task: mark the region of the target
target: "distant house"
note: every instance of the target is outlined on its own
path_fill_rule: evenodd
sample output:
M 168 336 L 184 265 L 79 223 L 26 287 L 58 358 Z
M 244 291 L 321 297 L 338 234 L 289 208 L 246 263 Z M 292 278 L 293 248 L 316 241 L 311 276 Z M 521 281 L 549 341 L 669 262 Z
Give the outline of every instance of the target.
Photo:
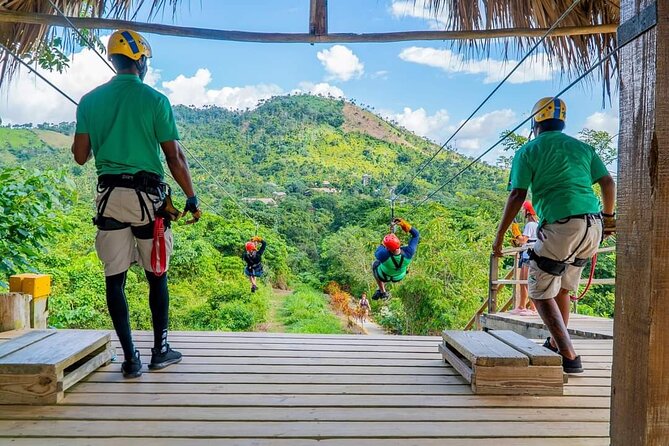
M 285 193 L 287 192 L 273 192 L 274 199 L 277 200 L 281 200 L 285 198 L 287 194 Z
M 272 198 L 243 198 L 242 201 L 246 203 L 254 203 L 259 202 L 264 204 L 268 206 L 276 206 L 277 202 Z
M 314 192 L 330 194 L 335 194 L 340 192 L 338 189 L 330 187 L 321 187 L 319 188 L 309 188 L 310 191 Z

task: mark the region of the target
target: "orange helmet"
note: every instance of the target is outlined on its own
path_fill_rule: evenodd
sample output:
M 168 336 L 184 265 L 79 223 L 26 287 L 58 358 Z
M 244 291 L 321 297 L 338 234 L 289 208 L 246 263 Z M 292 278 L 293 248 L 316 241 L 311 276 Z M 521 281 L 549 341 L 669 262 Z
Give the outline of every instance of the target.
M 250 242 L 250 241 L 245 244 L 245 248 L 247 252 L 253 252 L 257 250 L 256 244 L 254 242 Z
M 400 248 L 401 246 L 401 242 L 395 234 L 391 233 L 385 236 L 382 243 L 384 247 L 385 247 L 390 251 L 394 251 Z
M 522 207 L 526 213 L 528 213 L 534 216 L 538 215 L 536 213 L 536 212 L 533 207 L 532 203 L 529 201 L 524 201 Z

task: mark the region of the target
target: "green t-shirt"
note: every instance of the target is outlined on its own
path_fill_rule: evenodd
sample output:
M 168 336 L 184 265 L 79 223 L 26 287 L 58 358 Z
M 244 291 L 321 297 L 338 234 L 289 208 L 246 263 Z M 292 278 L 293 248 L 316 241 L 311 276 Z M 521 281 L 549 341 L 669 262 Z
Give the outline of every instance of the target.
M 552 223 L 560 219 L 575 215 L 600 212 L 600 204 L 591 186 L 604 176 L 609 175 L 608 171 L 593 147 L 559 131 L 541 132 L 538 137 L 522 146 L 517 152 L 513 161 L 508 189 L 531 189 L 534 207 L 544 223 Z
M 140 171 L 148 171 L 163 177 L 164 173 L 161 161 L 159 143 L 179 139 L 178 133 L 171 106 L 167 97 L 142 82 L 138 76 L 130 74 L 120 74 L 85 95 L 81 100 L 77 110 L 77 120 L 76 133 L 89 134 L 98 175 L 107 174 L 133 174 Z

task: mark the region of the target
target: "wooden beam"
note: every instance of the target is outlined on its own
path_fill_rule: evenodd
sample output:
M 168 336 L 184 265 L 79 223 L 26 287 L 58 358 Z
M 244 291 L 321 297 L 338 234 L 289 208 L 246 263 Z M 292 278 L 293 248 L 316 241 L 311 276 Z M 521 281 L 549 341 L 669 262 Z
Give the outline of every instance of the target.
M 74 25 L 80 28 L 97 29 L 114 29 L 129 28 L 139 32 L 173 36 L 214 40 L 267 43 L 364 43 L 428 40 L 473 40 L 518 37 L 540 37 L 548 30 L 541 28 L 513 28 L 470 31 L 420 31 L 356 34 L 352 33 L 338 33 L 322 35 L 295 33 L 266 33 L 196 28 L 151 23 L 95 18 L 70 18 Z M 6 10 L 0 10 L 0 23 L 23 23 L 40 25 L 68 27 L 66 19 L 60 16 L 45 14 L 26 13 Z M 616 33 L 617 23 L 592 26 L 565 27 L 556 29 L 552 35 L 557 36 L 571 36 Z
M 309 34 L 316 36 L 328 35 L 328 17 L 327 0 L 310 0 L 310 19 Z
M 666 446 L 669 438 L 669 331 L 666 326 L 669 319 L 669 140 L 669 128 L 665 123 L 669 110 L 669 1 L 657 1 L 657 25 L 624 48 L 620 54 L 620 135 L 618 177 L 618 195 L 617 276 L 612 381 L 611 440 L 613 446 Z M 622 25 L 652 4 L 655 0 L 622 0 L 621 5 Z M 638 33 L 632 25 L 631 37 Z

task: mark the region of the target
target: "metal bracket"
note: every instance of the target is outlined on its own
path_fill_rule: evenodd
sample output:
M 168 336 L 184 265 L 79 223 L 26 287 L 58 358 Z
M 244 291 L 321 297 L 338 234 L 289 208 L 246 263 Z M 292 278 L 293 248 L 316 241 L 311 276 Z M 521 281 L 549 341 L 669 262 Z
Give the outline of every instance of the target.
M 621 47 L 630 42 L 653 27 L 657 24 L 657 2 L 655 1 L 646 7 L 637 15 L 627 20 L 618 27 L 617 34 L 618 46 Z

